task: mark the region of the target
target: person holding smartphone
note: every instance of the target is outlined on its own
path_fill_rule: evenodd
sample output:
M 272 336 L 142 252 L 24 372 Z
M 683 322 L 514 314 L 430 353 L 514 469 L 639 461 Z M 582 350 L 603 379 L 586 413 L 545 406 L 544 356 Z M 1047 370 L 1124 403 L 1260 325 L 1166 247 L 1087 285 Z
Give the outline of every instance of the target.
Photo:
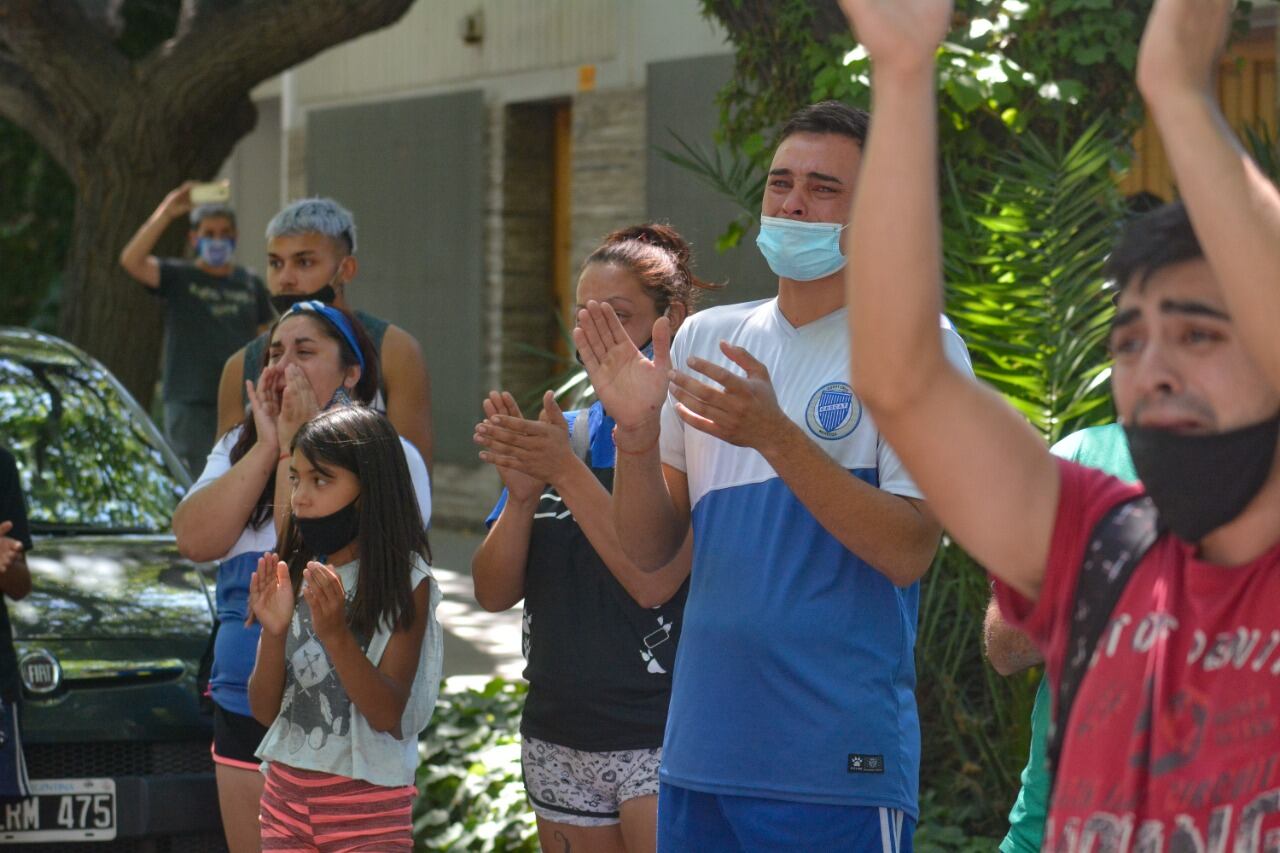
M 127 273 L 166 301 L 166 336 L 162 391 L 165 433 L 171 445 L 193 475 L 201 471 L 216 436 L 218 383 L 224 361 L 269 325 L 274 316 L 262 280 L 251 271 L 234 263 L 236 221 L 233 209 L 221 201 L 199 204 L 203 197 L 226 199 L 226 185 L 186 182 L 168 194 L 120 253 L 120 264 Z M 157 241 L 174 220 L 186 214 L 190 218 L 189 243 L 195 254 L 194 260 L 159 258 L 152 254 Z

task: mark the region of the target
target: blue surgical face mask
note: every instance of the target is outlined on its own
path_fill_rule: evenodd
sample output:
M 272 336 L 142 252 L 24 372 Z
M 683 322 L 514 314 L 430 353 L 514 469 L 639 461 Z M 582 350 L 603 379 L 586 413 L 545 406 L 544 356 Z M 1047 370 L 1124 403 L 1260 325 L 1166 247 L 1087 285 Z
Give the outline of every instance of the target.
M 226 266 L 234 255 L 235 240 L 227 238 L 221 238 L 201 237 L 197 243 L 197 252 L 199 257 L 207 266 L 216 268 Z
M 848 261 L 840 250 L 840 235 L 846 226 L 835 223 L 806 222 L 762 215 L 760 219 L 760 231 L 756 243 L 773 272 L 780 277 L 797 281 L 812 281 L 824 278 L 842 269 Z

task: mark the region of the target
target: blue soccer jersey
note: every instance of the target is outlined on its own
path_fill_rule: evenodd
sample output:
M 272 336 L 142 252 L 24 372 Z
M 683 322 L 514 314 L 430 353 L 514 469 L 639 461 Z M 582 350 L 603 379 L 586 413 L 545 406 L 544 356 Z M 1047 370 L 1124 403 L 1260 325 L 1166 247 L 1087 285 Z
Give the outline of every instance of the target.
M 914 649 L 919 595 L 918 583 L 903 590 L 843 546 L 823 528 L 757 451 L 730 445 L 682 423 L 669 398 L 662 415 L 662 460 L 688 475 L 694 542 L 693 570 L 664 745 L 662 781 L 698 791 L 808 802 L 897 808 L 917 818 L 920 737 L 915 695 Z M 895 494 L 919 499 L 920 493 L 861 405 L 850 384 L 847 311 L 843 309 L 799 328 L 791 326 L 773 299 L 710 309 L 688 319 L 673 344 L 673 365 L 683 370 L 692 354 L 741 373 L 718 349 L 721 339 L 746 349 L 768 369 L 780 406 L 811 440 L 856 478 Z M 944 318 L 941 333 L 948 358 L 967 373 L 973 372 L 963 343 Z

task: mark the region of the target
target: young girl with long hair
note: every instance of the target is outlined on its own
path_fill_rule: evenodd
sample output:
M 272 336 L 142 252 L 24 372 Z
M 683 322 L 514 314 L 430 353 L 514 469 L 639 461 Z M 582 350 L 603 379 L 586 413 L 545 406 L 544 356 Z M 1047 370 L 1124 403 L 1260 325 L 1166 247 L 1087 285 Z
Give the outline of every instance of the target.
M 173 527 L 180 551 L 190 559 L 219 562 L 216 587 L 218 620 L 209 688 L 214 707 L 214 741 L 212 746 L 223 827 L 231 853 L 256 853 L 260 848 L 257 818 L 264 782 L 255 753 L 266 729 L 252 717 L 247 690 L 257 648 L 259 627 L 250 617 L 247 604 L 251 578 L 261 554 L 274 550 L 289 507 L 288 448 L 301 424 L 322 409 L 350 404 L 369 405 L 377 393 L 380 373 L 376 350 L 361 324 L 348 312 L 313 301 L 293 306 L 271 328 L 258 383 L 248 389 L 253 403 L 242 423 L 223 436 L 210 454 L 204 472 L 175 512 Z M 425 464 L 412 444 L 400 442 L 415 484 L 416 502 L 425 524 L 431 517 L 430 489 Z
M 326 411 L 302 425 L 292 443 L 289 464 L 292 512 L 286 521 L 281 552 L 260 558 L 248 602 L 262 629 L 248 696 L 255 719 L 270 727 L 256 754 L 267 764 L 260 820 L 263 847 L 272 850 L 379 851 L 412 850 L 411 809 L 418 758 L 417 737 L 431 717 L 441 678 L 442 631 L 433 613 L 442 595 L 429 570 L 429 547 L 399 438 L 385 417 L 367 408 L 347 407 Z
M 528 691 L 521 727 L 523 776 L 544 850 L 581 849 L 601 853 L 653 851 L 655 846 L 658 770 L 690 564 L 688 544 L 671 564 L 652 573 L 641 570 L 624 556 L 613 528 L 610 493 L 615 457 L 611 419 L 600 404 L 566 418 L 549 392 L 538 420 L 524 420 L 511 394 L 493 392 L 483 404 L 487 418 L 475 428 L 481 459 L 496 466 L 506 486 L 472 565 L 476 599 L 489 611 L 505 610 L 523 599 Z M 711 287 L 691 273 L 689 246 L 671 227 L 643 224 L 612 233 L 585 261 L 575 295 L 580 306 L 591 300 L 610 303 L 636 346 L 647 349 L 655 322 L 664 317 L 673 331 L 692 312 L 699 289 Z

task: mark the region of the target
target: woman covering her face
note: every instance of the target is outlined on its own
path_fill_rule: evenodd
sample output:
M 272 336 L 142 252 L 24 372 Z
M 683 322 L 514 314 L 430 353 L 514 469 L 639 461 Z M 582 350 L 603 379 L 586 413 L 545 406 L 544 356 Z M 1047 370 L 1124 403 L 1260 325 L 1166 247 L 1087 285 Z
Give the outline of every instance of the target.
M 217 626 L 209 691 L 214 704 L 214 759 L 223 823 L 231 852 L 259 851 L 258 810 L 263 788 L 260 760 L 254 756 L 267 730 L 252 717 L 247 692 L 261 630 L 249 614 L 247 604 L 251 579 L 262 554 L 277 550 L 277 539 L 290 510 L 289 447 L 301 426 L 321 411 L 342 405 L 370 405 L 379 389 L 377 353 L 361 324 L 348 312 L 315 301 L 294 305 L 273 326 L 257 385 L 247 383 L 250 406 L 242 423 L 224 434 L 211 452 L 204 471 L 174 515 L 173 526 L 180 550 L 188 559 L 219 562 L 217 581 Z M 425 465 L 416 448 L 401 439 L 424 525 L 430 521 L 430 489 Z

